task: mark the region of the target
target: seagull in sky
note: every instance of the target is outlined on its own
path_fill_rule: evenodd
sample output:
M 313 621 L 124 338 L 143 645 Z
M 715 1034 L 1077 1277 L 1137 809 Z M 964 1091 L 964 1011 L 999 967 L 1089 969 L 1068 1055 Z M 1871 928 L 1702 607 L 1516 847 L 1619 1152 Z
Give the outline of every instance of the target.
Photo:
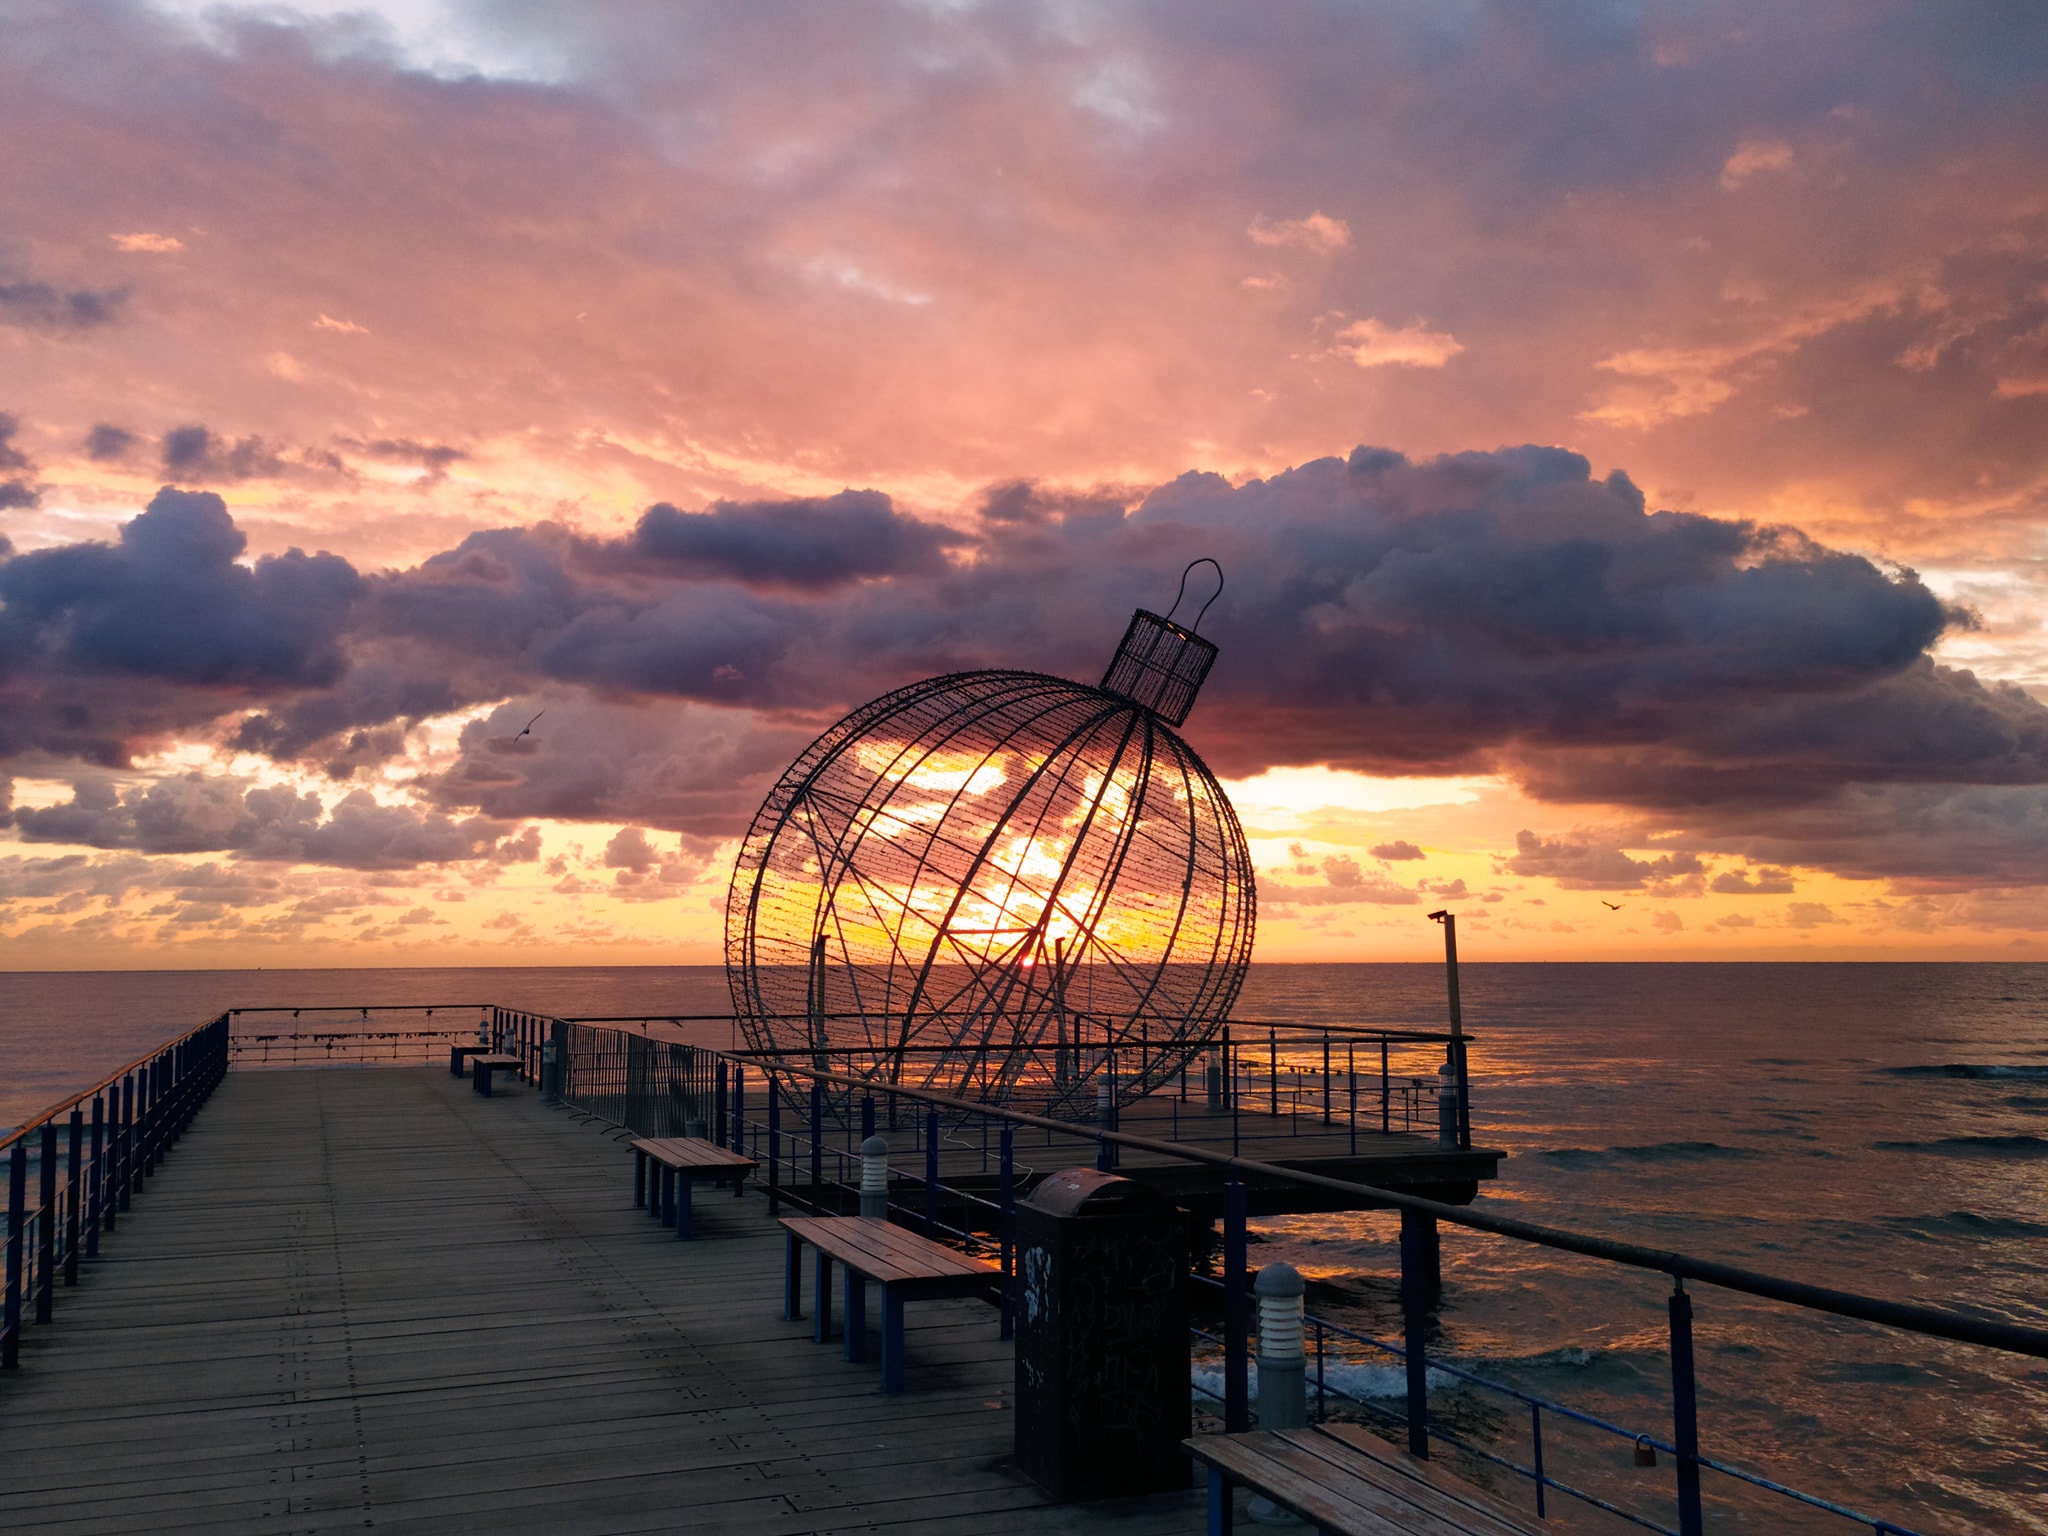
M 533 724 L 546 713 L 543 709 L 535 715 L 515 737 L 515 741 L 530 734 Z
M 1603 898 L 1600 903 L 1611 910 L 1617 911 L 1622 910 L 1623 904 L 1617 904 L 1605 901 Z

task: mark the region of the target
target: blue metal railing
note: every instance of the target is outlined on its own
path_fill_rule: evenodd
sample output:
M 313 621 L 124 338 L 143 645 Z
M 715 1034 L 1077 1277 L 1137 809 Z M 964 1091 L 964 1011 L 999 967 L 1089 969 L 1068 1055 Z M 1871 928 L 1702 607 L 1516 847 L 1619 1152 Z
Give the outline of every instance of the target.
M 81 1258 L 97 1257 L 102 1233 L 110 1233 L 227 1070 L 229 1018 L 223 1015 L 180 1036 L 37 1115 L 0 1138 L 8 1169 L 3 1289 L 0 1293 L 0 1368 L 17 1368 L 26 1313 L 40 1325 L 53 1321 L 56 1289 L 77 1284 Z M 39 1174 L 31 1195 L 28 1176 L 31 1161 Z
M 1194 1145 L 976 1103 L 749 1053 L 675 1044 L 583 1022 L 491 1008 L 488 1025 L 498 1048 L 520 1056 L 523 1074 L 571 1109 L 646 1133 L 673 1133 L 678 1116 L 698 1115 L 713 1138 L 762 1157 L 769 1199 L 823 1211 L 857 1208 L 858 1146 L 886 1115 L 913 1157 L 891 1170 L 891 1215 L 969 1248 L 999 1254 L 1004 1328 L 1008 1333 L 1014 1199 L 1036 1170 L 1016 1161 L 1020 1131 L 1094 1143 L 1105 1164 L 1124 1148 L 1212 1166 L 1225 1177 L 1221 1277 L 1195 1277 L 1223 1294 L 1223 1331 L 1196 1336 L 1223 1349 L 1225 1429 L 1250 1428 L 1250 1320 L 1245 1175 L 1339 1195 L 1359 1206 L 1401 1213 L 1404 1341 L 1396 1345 L 1313 1315 L 1319 1405 L 1335 1394 L 1402 1428 L 1416 1455 L 1446 1445 L 1531 1481 L 1539 1516 L 1555 1492 L 1664 1536 L 1701 1536 L 1703 1471 L 1885 1536 L 1918 1536 L 1914 1531 L 1708 1455 L 1699 1450 L 1689 1281 L 1906 1332 L 2048 1359 L 2048 1331 L 1850 1293 L 1287 1168 Z M 1666 1308 L 1675 1432 L 1666 1440 L 1424 1355 L 1424 1320 L 1432 1305 L 1426 1278 L 1439 1222 L 1665 1275 L 1673 1286 Z M 0 1141 L 11 1157 L 5 1355 L 12 1364 L 26 1298 L 46 1317 L 52 1277 L 86 1253 L 228 1065 L 227 1015 L 81 1094 Z M 1556 1477 L 1544 1461 L 1544 1415 L 1661 1452 L 1673 1460 L 1675 1528 Z M 1530 1411 L 1530 1464 L 1453 1434 L 1429 1409 L 1430 1372 L 1519 1403 Z M 1331 1384 L 1326 1367 L 1331 1337 L 1401 1362 L 1406 1409 L 1399 1414 Z M 1296 1115 L 1336 1103 L 1336 1066 L 1285 1087 L 1275 1025 L 1263 1080 L 1232 1066 L 1225 1075 L 1232 1101 L 1256 1084 L 1276 1114 L 1285 1091 Z M 994 1193 L 947 1184 L 941 1177 L 943 1143 L 974 1149 L 969 1127 L 979 1130 L 981 1172 L 994 1174 Z M 40 1198 L 31 1206 L 25 1189 L 30 1137 L 42 1143 Z M 73 1148 L 59 1157 L 57 1118 L 70 1113 Z M 97 1122 L 88 1157 L 82 1120 L 89 1099 Z M 321 1042 L 316 1059 L 337 1059 L 346 1048 Z M 1459 1141 L 1469 1141 L 1460 1093 Z
M 1702 1536 L 1704 1528 L 1703 1470 L 1887 1536 L 1919 1536 L 1910 1528 L 1801 1490 L 1703 1453 L 1699 1448 L 1689 1280 L 1881 1326 L 2048 1359 L 2048 1332 L 1955 1312 L 1837 1291 L 1691 1257 L 1535 1224 L 1175 1143 L 902 1089 L 894 1089 L 781 1061 L 772 1075 L 837 1084 L 846 1090 L 921 1103 L 935 1135 L 941 1110 L 965 1123 L 978 1116 L 1004 1123 L 1007 1132 L 1026 1127 L 1141 1150 L 1349 1195 L 1365 1206 L 1390 1206 L 1401 1212 L 1404 1345 L 1396 1346 L 1312 1317 L 1309 1321 L 1320 1332 L 1349 1337 L 1403 1362 L 1406 1410 L 1400 1419 L 1410 1453 L 1427 1458 L 1431 1442 L 1449 1445 L 1532 1481 L 1538 1515 L 1545 1515 L 1552 1490 L 1663 1536 Z M 1675 1429 L 1670 1439 L 1638 1432 L 1424 1354 L 1425 1319 L 1435 1303 L 1427 1296 L 1424 1270 L 1437 1221 L 1665 1274 L 1674 1282 L 1666 1305 Z M 1677 1525 L 1670 1527 L 1552 1475 L 1542 1463 L 1542 1415 L 1546 1412 L 1661 1451 L 1672 1459 Z M 1239 1176 L 1225 1183 L 1222 1279 L 1195 1276 L 1224 1292 L 1225 1432 L 1249 1429 L 1250 1314 L 1245 1185 Z M 1428 1376 L 1432 1370 L 1508 1396 L 1530 1408 L 1534 1466 L 1450 1435 L 1429 1413 Z M 957 1228 L 930 1221 L 941 1189 L 928 1151 L 924 1173 L 891 1170 L 924 1193 L 924 1219 L 935 1235 L 954 1235 L 969 1245 L 979 1240 L 967 1216 Z M 948 1193 L 965 1208 L 991 1210 L 1009 1281 L 1009 1197 L 996 1204 L 957 1188 Z M 731 1059 L 736 1072 L 754 1057 L 736 1052 Z M 1012 1169 L 1004 1168 L 1007 1197 Z

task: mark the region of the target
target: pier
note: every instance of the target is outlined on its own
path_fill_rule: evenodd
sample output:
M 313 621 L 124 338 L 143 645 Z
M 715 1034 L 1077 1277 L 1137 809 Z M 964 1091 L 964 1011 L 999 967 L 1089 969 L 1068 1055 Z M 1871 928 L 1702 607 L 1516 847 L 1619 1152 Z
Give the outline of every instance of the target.
M 1177 1533 L 1203 1529 L 1199 1492 L 1092 1507 L 1057 1506 L 1010 1466 L 1012 1358 L 989 1305 L 968 1300 L 925 1304 L 914 1317 L 914 1393 L 881 1395 L 873 1371 L 811 1341 L 809 1322 L 781 1320 L 782 1238 L 760 1198 L 701 1198 L 696 1241 L 684 1243 L 631 1207 L 631 1156 L 624 1143 L 520 1090 L 484 1100 L 443 1070 L 297 1070 L 230 1074 L 0 1390 L 0 1528 L 13 1533 L 409 1531 L 790 1533 L 822 1531 Z
M 222 1015 L 7 1135 L 6 1307 L 0 1345 L 0 1528 L 11 1532 L 548 1531 L 1156 1533 L 1224 1530 L 1254 1492 L 1357 1536 L 1513 1536 L 1568 1511 L 1678 1536 L 1704 1536 L 1711 1508 L 1774 1530 L 1921 1533 L 1776 1481 L 1731 1459 L 1699 1422 L 1693 1296 L 1719 1290 L 1917 1336 L 2048 1359 L 2048 1331 L 1824 1288 L 1502 1216 L 1467 1200 L 1489 1157 L 1446 1085 L 1435 1142 L 1420 1132 L 1422 1076 L 1398 1129 L 1390 1090 L 1363 1115 L 1336 1109 L 1360 1084 L 1267 1044 L 1267 1075 L 1227 1060 L 1201 1092 L 1168 1083 L 1095 1125 L 947 1098 L 771 1056 L 492 1007 L 436 1005 L 330 1024 Z M 1019 1399 L 1020 1191 L 1051 1171 L 1092 1166 L 1199 1233 L 1221 1203 L 1218 1247 L 1172 1283 L 1193 1301 L 1186 1349 L 1207 1374 L 1189 1453 L 1210 1470 L 1207 1494 L 1173 1476 L 1142 1496 L 1060 1502 L 1018 1465 L 1028 1424 Z M 1432 1356 L 1438 1233 L 1444 1223 L 1669 1278 L 1670 1429 L 1616 1424 Z M 976 1294 L 920 1301 L 908 1319 L 907 1378 L 877 1378 L 872 1314 L 864 1351 L 813 1339 L 817 1303 L 784 1315 L 793 1262 L 777 1213 L 874 1216 L 881 1201 L 893 1244 L 947 1244 Z M 1377 1339 L 1300 1309 L 1301 1279 L 1261 1274 L 1256 1329 L 1246 1221 L 1263 1188 L 1286 1209 L 1380 1209 L 1399 1216 L 1401 1335 Z M 695 1137 L 753 1175 L 741 1191 L 699 1186 L 689 1242 L 635 1201 L 634 1135 Z M 1545 1442 L 1545 1424 L 1611 1443 L 1653 1472 L 1624 1509 Z M 1406 1400 L 1352 1399 L 1322 1379 L 1325 1349 L 1399 1363 Z M 1528 1438 L 1479 1437 L 1439 1400 L 1447 1391 L 1504 1401 Z M 450 1070 L 450 1052 L 506 1063 L 490 1097 Z M 1269 1318 L 1268 1278 L 1296 1308 Z M 1356 1182 L 1372 1158 L 1383 1182 Z

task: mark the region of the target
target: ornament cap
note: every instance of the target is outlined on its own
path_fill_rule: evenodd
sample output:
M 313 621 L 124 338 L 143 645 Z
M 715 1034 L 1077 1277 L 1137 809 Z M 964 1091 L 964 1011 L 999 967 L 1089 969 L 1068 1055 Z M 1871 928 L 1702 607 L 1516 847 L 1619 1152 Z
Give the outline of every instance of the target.
M 1099 686 L 1102 691 L 1130 699 L 1176 727 L 1184 722 L 1218 652 L 1217 646 L 1196 634 L 1203 617 L 1223 588 L 1221 565 L 1205 556 L 1185 568 L 1173 608 L 1164 617 L 1138 608 Z M 1193 627 L 1181 627 L 1172 617 L 1185 597 L 1188 576 L 1202 563 L 1215 567 L 1219 584 L 1197 614 Z

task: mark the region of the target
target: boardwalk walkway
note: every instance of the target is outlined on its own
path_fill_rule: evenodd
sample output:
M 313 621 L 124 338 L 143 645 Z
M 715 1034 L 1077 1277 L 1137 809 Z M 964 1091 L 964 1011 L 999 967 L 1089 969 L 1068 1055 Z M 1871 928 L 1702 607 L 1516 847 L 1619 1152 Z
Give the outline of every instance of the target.
M 940 1302 L 912 1310 L 910 1393 L 881 1397 L 876 1371 L 809 1342 L 809 1324 L 780 1319 L 782 1245 L 760 1197 L 703 1193 L 696 1243 L 682 1244 L 630 1207 L 630 1157 L 621 1143 L 520 1091 L 484 1101 L 440 1068 L 233 1073 L 46 1327 L 31 1329 L 19 1371 L 0 1381 L 0 1529 L 11 1534 L 113 1532 L 300 1533 L 354 1531 L 539 1533 L 1106 1532 L 1137 1536 L 1202 1529 L 1199 1495 L 1058 1508 L 1009 1465 L 1012 1356 L 985 1304 Z

